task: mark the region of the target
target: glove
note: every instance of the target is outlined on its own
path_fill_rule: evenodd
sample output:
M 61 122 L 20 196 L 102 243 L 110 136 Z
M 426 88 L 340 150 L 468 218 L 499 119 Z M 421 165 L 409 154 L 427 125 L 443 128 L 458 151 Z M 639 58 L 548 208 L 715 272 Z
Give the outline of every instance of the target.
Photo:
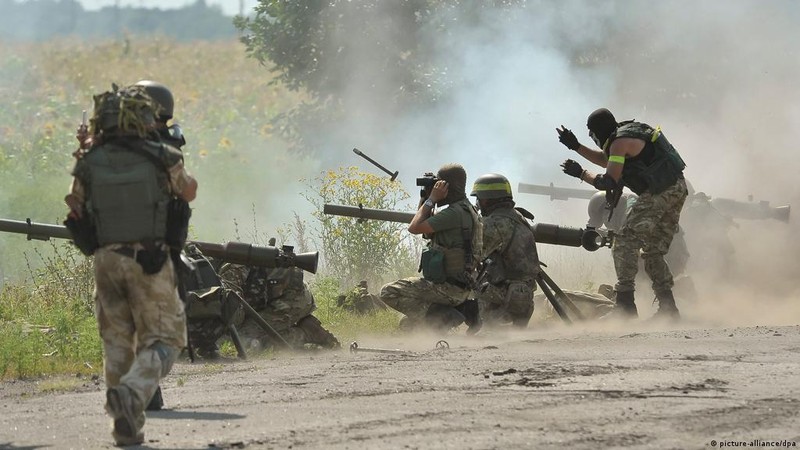
M 560 129 L 556 128 L 559 135 L 559 141 L 565 146 L 569 149 L 576 150 L 581 146 L 577 138 L 571 130 L 567 129 L 562 125 Z
M 564 173 L 577 178 L 581 178 L 582 174 L 584 171 L 580 164 L 573 160 L 568 159 L 561 164 Z

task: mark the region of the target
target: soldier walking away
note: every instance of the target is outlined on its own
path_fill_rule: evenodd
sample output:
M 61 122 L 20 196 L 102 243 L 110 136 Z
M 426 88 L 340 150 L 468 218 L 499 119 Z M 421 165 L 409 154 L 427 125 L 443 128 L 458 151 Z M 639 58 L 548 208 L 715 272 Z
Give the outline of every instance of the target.
M 605 173 L 595 174 L 585 170 L 575 161 L 568 159 L 562 165 L 564 172 L 592 185 L 599 190 L 605 191 L 607 203 L 612 211 L 616 208 L 624 185 L 639 196 L 627 215 L 626 222 L 617 236 L 612 250 L 617 277 L 615 307 L 610 314 L 628 318 L 638 317 L 634 294 L 634 279 L 638 269 L 638 257 L 641 250 L 646 272 L 651 279 L 659 305 L 655 318 L 679 319 L 679 313 L 673 294 L 673 276 L 664 258 L 676 233 L 682 207 L 687 196 L 687 188 L 683 174 L 685 164 L 678 153 L 665 137 L 660 128 L 634 121 L 618 122 L 608 109 L 602 108 L 590 113 L 587 122 L 590 137 L 601 150 L 591 149 L 581 145 L 575 135 L 563 126 L 557 130 L 560 142 L 589 161 L 607 169 Z
M 457 164 L 449 164 L 441 167 L 436 175 L 430 174 L 417 179 L 417 185 L 422 187 L 419 207 L 407 230 L 413 234 L 421 234 L 429 240 L 427 248 L 423 251 L 420 266 L 423 276 L 406 278 L 384 285 L 379 298 L 388 306 L 404 314 L 401 326 L 407 330 L 423 324 L 438 331 L 446 331 L 463 323 L 466 318 L 457 308 L 467 300 L 473 286 L 482 247 L 482 223 L 477 211 L 466 196 L 466 173 L 463 167 Z M 434 215 L 433 210 L 435 205 L 448 207 Z
M 483 220 L 483 260 L 486 267 L 481 277 L 482 282 L 478 289 L 478 299 L 481 317 L 487 325 L 511 322 L 515 326 L 523 328 L 527 326 L 534 310 L 533 296 L 536 288 L 536 277 L 541 269 L 532 228 L 525 215 L 533 217 L 528 211 L 516 209 L 508 179 L 502 175 L 493 173 L 481 176 L 475 181 L 470 195 L 476 197 Z
M 156 391 L 160 380 L 169 372 L 182 347 L 186 347 L 186 322 L 183 304 L 177 295 L 175 270 L 168 254 L 170 245 L 178 245 L 188 223 L 169 214 L 171 200 L 191 201 L 196 197 L 197 181 L 185 170 L 181 151 L 161 142 L 155 130 L 159 107 L 140 85 L 120 89 L 115 84 L 111 91 L 95 96 L 94 112 L 90 125 L 90 146 L 78 155 L 70 191 L 65 200 L 70 209 L 66 224 L 81 251 L 95 257 L 95 304 L 99 330 L 103 343 L 104 368 L 106 387 L 106 410 L 113 420 L 112 434 L 117 445 L 130 445 L 143 443 L 144 408 Z

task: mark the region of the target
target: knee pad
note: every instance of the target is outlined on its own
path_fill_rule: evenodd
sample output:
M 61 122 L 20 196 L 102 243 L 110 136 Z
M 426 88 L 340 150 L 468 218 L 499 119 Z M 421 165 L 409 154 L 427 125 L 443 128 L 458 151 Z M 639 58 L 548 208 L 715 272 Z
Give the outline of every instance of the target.
M 175 347 L 166 344 L 160 341 L 157 341 L 149 347 L 158 355 L 161 365 L 161 377 L 167 376 L 178 356 L 179 352 Z

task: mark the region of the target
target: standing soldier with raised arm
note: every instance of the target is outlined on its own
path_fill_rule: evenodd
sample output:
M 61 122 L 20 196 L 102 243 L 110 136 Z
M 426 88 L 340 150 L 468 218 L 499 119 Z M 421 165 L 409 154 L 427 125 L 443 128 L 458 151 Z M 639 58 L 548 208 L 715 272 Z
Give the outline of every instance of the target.
M 615 209 L 624 185 L 640 196 L 628 213 L 626 222 L 616 238 L 612 252 L 618 281 L 615 287 L 616 303 L 612 315 L 631 318 L 638 317 L 634 296 L 634 279 L 638 269 L 638 260 L 640 248 L 645 262 L 645 269 L 652 282 L 660 306 L 655 317 L 677 319 L 679 315 L 672 290 L 674 284 L 672 274 L 664 258 L 677 231 L 681 210 L 687 195 L 687 189 L 683 174 L 685 164 L 678 153 L 659 129 L 634 121 L 618 123 L 609 109 L 602 108 L 590 113 L 587 122 L 590 137 L 601 150 L 591 149 L 581 145 L 575 135 L 563 126 L 557 130 L 560 142 L 589 161 L 607 169 L 605 173 L 595 174 L 585 170 L 575 161 L 568 159 L 562 165 L 564 172 L 606 192 L 610 208 Z
M 91 146 L 81 153 L 74 169 L 71 190 L 65 200 L 70 209 L 66 223 L 81 251 L 95 256 L 95 304 L 99 330 L 103 343 L 106 396 L 106 410 L 113 420 L 113 436 L 117 445 L 130 445 L 143 443 L 144 409 L 158 388 L 160 379 L 167 375 L 182 348 L 186 346 L 186 327 L 184 306 L 178 296 L 175 270 L 168 254 L 170 245 L 180 245 L 176 236 L 185 235 L 186 223 L 176 223 L 168 213 L 171 201 L 178 199 L 189 202 L 196 197 L 197 183 L 184 168 L 182 155 L 178 149 L 160 142 L 156 129 L 156 119 L 159 107 L 141 86 L 133 86 L 120 89 L 115 85 L 112 90 L 96 96 L 90 132 Z

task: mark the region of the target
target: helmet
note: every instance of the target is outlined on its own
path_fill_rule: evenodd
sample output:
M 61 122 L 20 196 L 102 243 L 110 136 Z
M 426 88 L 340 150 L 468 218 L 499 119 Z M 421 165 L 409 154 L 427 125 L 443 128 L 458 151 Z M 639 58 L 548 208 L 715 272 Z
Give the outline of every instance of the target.
M 94 113 L 91 120 L 92 132 L 94 134 L 100 131 L 143 137 L 149 134 L 155 124 L 155 118 L 161 108 L 155 103 L 147 93 L 144 87 L 134 86 L 119 88 L 116 84 L 112 84 L 112 90 L 94 96 Z
M 144 87 L 148 95 L 157 103 L 161 106 L 161 111 L 158 117 L 163 120 L 168 120 L 173 117 L 174 101 L 171 91 L 164 84 L 149 80 L 141 80 L 134 85 Z
M 506 177 L 502 175 L 494 173 L 490 173 L 481 176 L 476 179 L 473 185 L 471 196 L 475 196 L 479 199 L 491 199 L 512 198 L 512 192 L 510 183 Z

